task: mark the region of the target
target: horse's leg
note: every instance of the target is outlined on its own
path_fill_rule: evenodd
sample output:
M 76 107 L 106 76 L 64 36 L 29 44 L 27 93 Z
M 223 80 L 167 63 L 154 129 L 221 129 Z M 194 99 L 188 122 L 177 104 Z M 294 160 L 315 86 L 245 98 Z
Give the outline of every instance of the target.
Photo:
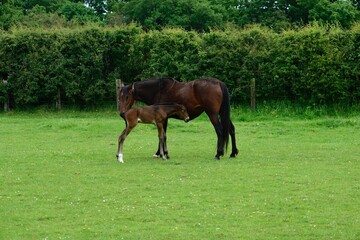
M 168 159 L 170 158 L 167 147 L 167 138 L 166 133 L 164 130 L 164 135 L 163 148 L 164 154 L 167 159 Z
M 222 126 L 216 113 L 212 114 L 207 113 L 208 117 L 209 115 L 210 120 L 214 127 L 217 135 L 218 140 L 217 143 L 217 153 L 215 157 L 216 160 L 220 160 L 220 157 L 224 155 L 223 136 Z
M 164 137 L 165 133 L 164 131 L 163 124 L 159 123 L 160 124 L 157 124 L 158 131 L 159 143 L 160 153 L 160 157 L 164 160 L 166 160 L 166 158 L 164 154 Z
M 232 152 L 230 156 L 230 157 L 234 157 L 238 154 L 238 150 L 236 146 L 235 130 L 235 128 L 231 120 L 230 122 L 230 127 L 229 132 L 231 137 L 232 145 Z
M 160 141 L 159 143 L 157 152 L 153 155 L 154 158 L 158 158 L 161 157 L 160 152 Z M 167 128 L 168 120 L 167 118 L 163 124 L 163 128 L 166 135 Z M 166 150 L 164 149 L 166 156 L 168 156 L 169 159 L 168 151 L 167 153 L 167 147 Z
M 136 125 L 136 122 L 134 126 L 133 124 L 130 126 L 126 123 L 127 126 L 126 127 L 123 131 L 119 137 L 118 142 L 118 152 L 116 156 L 118 161 L 121 163 L 124 163 L 123 156 L 123 144 L 127 136 Z

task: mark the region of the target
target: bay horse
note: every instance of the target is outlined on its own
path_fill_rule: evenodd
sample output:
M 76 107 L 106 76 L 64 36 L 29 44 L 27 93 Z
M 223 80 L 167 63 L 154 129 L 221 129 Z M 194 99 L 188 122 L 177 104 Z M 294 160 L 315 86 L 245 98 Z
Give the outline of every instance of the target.
M 186 123 L 190 119 L 185 107 L 179 104 L 162 104 L 160 105 L 153 105 L 145 107 L 140 107 L 132 108 L 125 112 L 124 117 L 126 123 L 126 127 L 123 131 L 119 137 L 118 144 L 118 149 L 117 158 L 120 163 L 123 163 L 123 144 L 126 138 L 133 128 L 139 123 L 151 123 L 156 125 L 158 130 L 159 144 L 159 153 L 163 160 L 169 158 L 166 142 L 166 133 L 164 129 L 165 123 L 169 117 L 176 115 L 176 117 L 185 121 Z
M 238 150 L 236 146 L 235 132 L 235 128 L 230 118 L 230 98 L 228 90 L 224 82 L 214 78 L 202 78 L 187 82 L 180 82 L 170 77 L 163 77 L 161 78 L 152 78 L 142 81 L 138 81 L 119 89 L 118 96 L 118 103 L 120 116 L 124 117 L 124 113 L 133 105 L 135 101 L 139 101 L 149 105 L 167 102 L 172 102 L 181 104 L 185 106 L 187 110 L 191 120 L 194 119 L 204 112 L 208 115 L 217 135 L 217 152 L 214 158 L 218 160 L 224 155 L 224 147 L 227 147 L 230 133 L 232 144 L 232 151 L 230 157 L 234 157 L 238 154 Z M 167 121 L 165 121 L 164 129 L 166 133 L 167 125 Z M 156 153 L 159 156 L 159 147 Z

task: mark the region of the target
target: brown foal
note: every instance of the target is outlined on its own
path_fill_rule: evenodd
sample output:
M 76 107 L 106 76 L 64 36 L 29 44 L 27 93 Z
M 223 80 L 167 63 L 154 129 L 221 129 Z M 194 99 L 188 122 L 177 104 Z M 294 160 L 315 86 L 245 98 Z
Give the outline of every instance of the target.
M 166 134 L 164 130 L 164 125 L 166 121 L 169 117 L 172 117 L 183 120 L 187 123 L 190 119 L 186 109 L 183 105 L 179 104 L 159 104 L 157 105 L 152 105 L 144 107 L 138 107 L 132 108 L 127 111 L 123 117 L 124 117 L 126 123 L 126 127 L 123 131 L 119 137 L 118 142 L 118 149 L 117 158 L 120 163 L 124 163 L 123 156 L 123 144 L 127 136 L 135 126 L 139 123 L 149 123 L 157 125 L 158 132 L 160 152 L 160 157 L 165 160 L 169 157 L 166 144 Z

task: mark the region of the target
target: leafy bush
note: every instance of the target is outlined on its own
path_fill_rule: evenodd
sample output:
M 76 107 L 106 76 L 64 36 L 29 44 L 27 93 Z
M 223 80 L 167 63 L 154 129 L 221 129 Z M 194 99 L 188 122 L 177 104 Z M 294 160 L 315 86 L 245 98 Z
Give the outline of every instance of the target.
M 359 102 L 360 98 L 359 62 L 360 28 L 356 24 L 351 30 L 343 30 L 336 27 L 320 27 L 315 25 L 296 31 L 285 31 L 280 34 L 258 26 L 254 26 L 241 30 L 230 27 L 222 31 L 211 31 L 207 33 L 200 33 L 171 28 L 146 32 L 133 25 L 116 28 L 87 27 L 79 29 L 54 29 L 45 31 L 35 30 L 18 30 L 11 33 L 0 32 L 0 79 L 8 82 L 5 90 L 1 86 L 0 101 L 10 98 L 11 104 L 20 107 L 28 105 L 54 104 L 59 92 L 63 102 L 73 103 L 77 105 L 88 106 L 114 101 L 115 91 L 115 79 L 121 79 L 127 83 L 155 76 L 171 76 L 181 81 L 186 81 L 202 77 L 215 77 L 225 81 L 230 91 L 233 102 L 242 103 L 249 100 L 249 80 L 256 78 L 256 93 L 259 100 L 289 100 L 309 105 L 338 103 L 350 104 Z
M 353 52 L 359 51 L 354 47 L 355 40 L 351 31 L 343 31 L 335 28 L 329 31 L 315 26 L 306 28 L 299 32 L 288 31 L 276 37 L 276 46 L 272 52 L 273 65 L 270 73 L 274 78 L 274 82 L 283 82 L 278 85 L 280 89 L 285 90 L 284 95 L 306 103 L 334 103 L 339 101 L 346 102 L 352 102 L 355 100 L 353 95 L 350 90 L 355 83 L 352 69 L 353 61 L 349 58 Z

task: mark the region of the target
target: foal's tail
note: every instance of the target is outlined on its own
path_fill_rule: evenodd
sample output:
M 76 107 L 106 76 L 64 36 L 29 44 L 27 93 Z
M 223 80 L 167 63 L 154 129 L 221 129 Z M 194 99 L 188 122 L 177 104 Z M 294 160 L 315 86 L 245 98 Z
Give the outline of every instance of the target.
M 226 86 L 223 82 L 220 83 L 223 95 L 222 103 L 220 109 L 219 116 L 220 114 L 220 119 L 222 127 L 223 146 L 224 146 L 226 150 L 227 150 L 229 138 L 230 120 L 230 98 L 228 90 Z

